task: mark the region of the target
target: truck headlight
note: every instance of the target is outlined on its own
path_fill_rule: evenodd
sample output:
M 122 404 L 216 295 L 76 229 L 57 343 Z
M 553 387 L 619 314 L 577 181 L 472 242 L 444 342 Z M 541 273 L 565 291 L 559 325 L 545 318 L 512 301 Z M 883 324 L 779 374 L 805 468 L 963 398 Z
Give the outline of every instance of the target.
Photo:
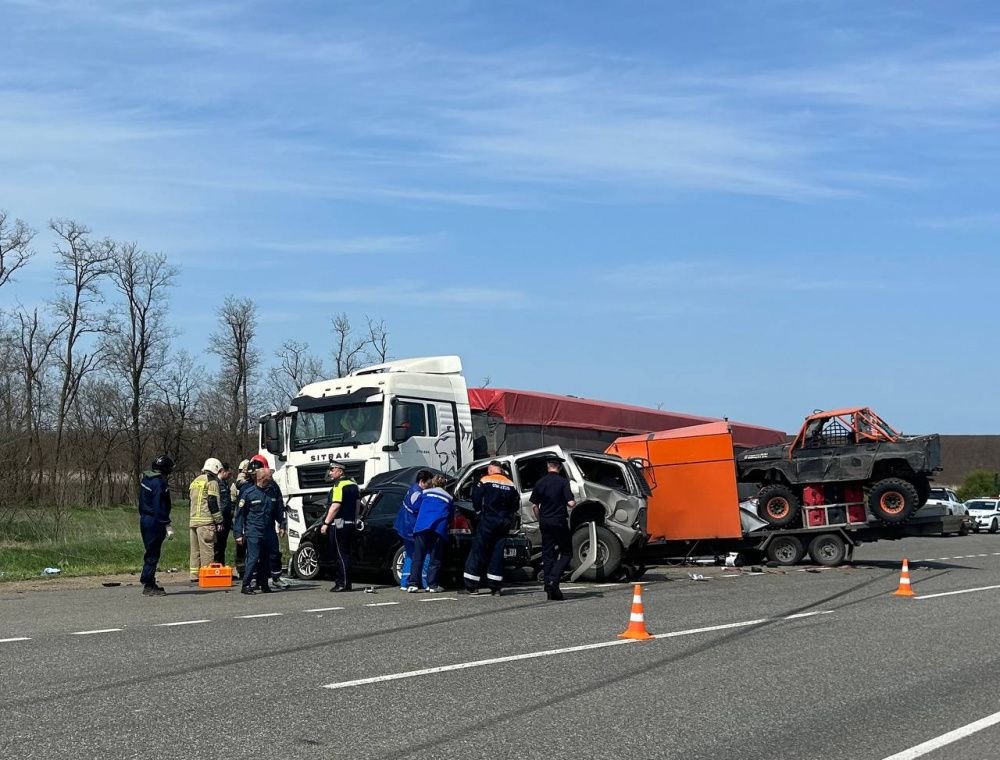
M 289 519 L 299 523 L 300 520 L 300 512 L 296 509 L 290 509 L 286 511 Z

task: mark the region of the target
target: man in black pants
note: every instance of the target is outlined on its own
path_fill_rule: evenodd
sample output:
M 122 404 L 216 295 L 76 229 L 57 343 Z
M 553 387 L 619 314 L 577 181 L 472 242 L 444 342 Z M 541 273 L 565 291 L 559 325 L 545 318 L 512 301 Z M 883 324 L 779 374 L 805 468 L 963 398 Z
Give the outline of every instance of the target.
M 541 531 L 544 581 L 544 586 L 548 599 L 559 601 L 565 599 L 558 585 L 572 557 L 572 538 L 568 522 L 568 509 L 572 509 L 575 504 L 568 479 L 561 472 L 561 464 L 565 461 L 553 454 L 546 462 L 547 474 L 537 481 L 531 495 L 530 500 Z
M 222 530 L 218 533 L 214 546 L 214 562 L 226 565 L 226 548 L 233 525 L 234 500 L 232 490 L 232 484 L 230 480 L 232 473 L 229 463 L 223 462 L 222 467 L 218 474 L 219 486 L 219 505 L 222 516 Z
M 334 559 L 334 584 L 330 592 L 346 592 L 352 590 L 350 574 L 350 555 L 355 531 L 356 513 L 360 490 L 355 482 L 346 476 L 343 462 L 331 462 L 328 474 L 328 480 L 332 481 L 327 512 L 320 530 L 322 534 L 329 537 L 331 552 Z
M 144 596 L 162 596 L 166 594 L 165 590 L 155 582 L 155 574 L 160 557 L 162 544 L 170 529 L 170 519 L 171 503 L 167 480 L 174 465 L 173 461 L 169 456 L 161 455 L 154 460 L 150 470 L 144 472 L 140 485 L 138 503 L 140 518 L 140 530 L 145 550 L 143 568 L 140 578 Z

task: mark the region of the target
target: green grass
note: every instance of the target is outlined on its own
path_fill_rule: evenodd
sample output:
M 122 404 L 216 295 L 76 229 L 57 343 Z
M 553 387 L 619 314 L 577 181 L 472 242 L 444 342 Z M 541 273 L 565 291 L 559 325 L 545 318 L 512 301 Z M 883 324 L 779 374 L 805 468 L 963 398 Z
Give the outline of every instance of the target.
M 72 508 L 65 513 L 61 537 L 55 538 L 53 512 L 47 509 L 25 509 L 8 525 L 0 529 L 0 582 L 40 578 L 44 567 L 59 567 L 63 577 L 138 573 L 141 569 L 144 550 L 140 535 L 136 507 L 114 508 Z M 164 542 L 159 567 L 161 571 L 175 567 L 186 573 L 189 549 L 187 527 L 188 510 L 185 505 L 176 505 L 171 514 L 175 538 Z

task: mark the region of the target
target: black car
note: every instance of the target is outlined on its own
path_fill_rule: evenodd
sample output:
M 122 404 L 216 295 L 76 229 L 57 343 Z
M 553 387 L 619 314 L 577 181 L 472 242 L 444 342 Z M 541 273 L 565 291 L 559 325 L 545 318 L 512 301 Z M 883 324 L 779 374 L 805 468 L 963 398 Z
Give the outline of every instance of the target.
M 419 468 L 406 468 L 374 477 L 362 494 L 357 531 L 351 551 L 353 570 L 368 574 L 391 575 L 395 583 L 399 584 L 403 558 L 403 544 L 393 526 L 405 495 Z M 442 559 L 442 581 L 460 579 L 471 546 L 476 517 L 469 502 L 456 500 L 454 515 Z M 306 530 L 292 559 L 292 569 L 297 577 L 306 580 L 317 579 L 324 570 L 332 568 L 334 561 L 327 538 L 320 533 L 321 518 Z M 519 530 L 505 539 L 504 555 L 507 568 L 523 567 L 530 564 L 530 543 Z

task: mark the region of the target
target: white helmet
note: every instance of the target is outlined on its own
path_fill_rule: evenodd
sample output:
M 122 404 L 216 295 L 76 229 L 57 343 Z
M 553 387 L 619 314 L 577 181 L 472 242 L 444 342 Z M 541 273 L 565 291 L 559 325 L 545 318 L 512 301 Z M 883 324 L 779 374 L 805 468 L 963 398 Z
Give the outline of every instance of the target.
M 216 476 L 222 468 L 222 462 L 218 459 L 213 457 L 207 459 L 204 464 L 202 469 Z

